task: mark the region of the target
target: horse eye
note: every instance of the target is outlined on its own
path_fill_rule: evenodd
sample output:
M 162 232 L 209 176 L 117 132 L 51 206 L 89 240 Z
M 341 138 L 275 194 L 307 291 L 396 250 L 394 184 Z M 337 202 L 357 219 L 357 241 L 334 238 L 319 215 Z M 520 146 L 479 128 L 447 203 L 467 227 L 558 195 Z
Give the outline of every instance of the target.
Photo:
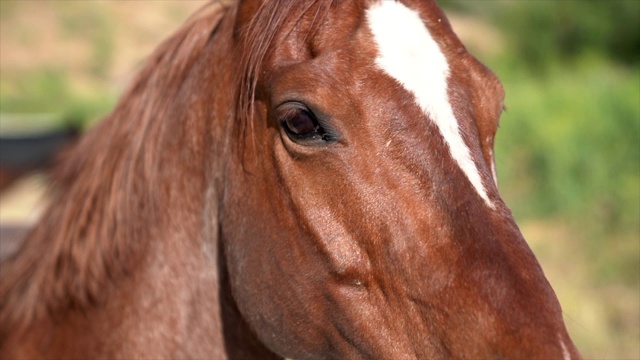
M 324 128 L 313 113 L 304 104 L 298 103 L 288 103 L 281 106 L 277 109 L 277 117 L 281 127 L 289 138 L 295 142 L 309 144 L 317 144 L 329 142 L 337 138 L 334 133 Z
M 280 120 L 286 131 L 291 134 L 298 137 L 303 137 L 312 136 L 316 131 L 318 127 L 315 122 L 313 116 L 308 112 L 303 109 L 287 109 L 281 116 Z

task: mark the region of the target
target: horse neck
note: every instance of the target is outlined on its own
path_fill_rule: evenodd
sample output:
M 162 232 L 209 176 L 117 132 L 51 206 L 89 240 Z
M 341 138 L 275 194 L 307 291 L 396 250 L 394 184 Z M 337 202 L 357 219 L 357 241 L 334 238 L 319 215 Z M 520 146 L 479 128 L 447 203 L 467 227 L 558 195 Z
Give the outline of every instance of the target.
M 138 325 L 156 323 L 156 329 L 172 329 L 173 333 L 153 332 L 170 344 L 180 342 L 215 353 L 241 351 L 230 346 L 234 339 L 257 344 L 253 347 L 263 352 L 241 319 L 229 294 L 218 235 L 218 212 L 223 164 L 229 115 L 233 106 L 232 68 L 232 21 L 220 4 L 213 4 L 206 7 L 159 48 L 111 115 L 87 134 L 56 172 L 57 188 L 51 207 L 27 238 L 18 256 L 3 266 L 3 281 L 0 287 L 0 349 L 9 335 L 52 317 L 73 316 L 77 309 L 96 315 L 107 332 L 111 324 L 124 334 L 149 333 Z M 122 319 L 124 306 L 135 314 L 147 314 L 148 319 Z M 188 339 L 176 339 L 176 334 L 194 334 Z M 158 356 L 166 355 L 172 349 L 159 349 Z

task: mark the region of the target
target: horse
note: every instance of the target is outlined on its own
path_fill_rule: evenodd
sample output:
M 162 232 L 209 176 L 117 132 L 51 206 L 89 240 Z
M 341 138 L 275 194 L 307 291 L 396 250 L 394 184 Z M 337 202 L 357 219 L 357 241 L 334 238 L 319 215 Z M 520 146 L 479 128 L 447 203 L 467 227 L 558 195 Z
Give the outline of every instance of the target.
M 207 3 L 153 53 L 110 115 L 88 132 L 53 172 L 52 205 L 28 234 L 20 250 L 3 264 L 0 288 L 0 353 L 3 359 L 39 358 L 350 359 L 522 358 L 576 359 L 581 358 L 565 327 L 557 297 L 497 191 L 493 144 L 505 94 L 498 78 L 467 51 L 434 0 L 379 1 L 241 0 Z

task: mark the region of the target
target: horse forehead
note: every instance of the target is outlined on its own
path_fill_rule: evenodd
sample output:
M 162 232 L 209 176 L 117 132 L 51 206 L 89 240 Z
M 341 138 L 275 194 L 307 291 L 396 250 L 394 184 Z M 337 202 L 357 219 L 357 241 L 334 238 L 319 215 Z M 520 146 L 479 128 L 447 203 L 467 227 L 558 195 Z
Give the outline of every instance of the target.
M 488 195 L 479 169 L 471 154 L 471 150 L 462 137 L 460 126 L 449 98 L 449 82 L 451 71 L 448 59 L 437 41 L 444 42 L 451 39 L 436 39 L 435 36 L 456 36 L 449 32 L 440 31 L 434 36 L 421 17 L 419 12 L 395 1 L 382 1 L 371 4 L 366 10 L 366 22 L 372 34 L 377 53 L 375 60 L 376 67 L 402 85 L 405 90 L 413 96 L 415 102 L 421 109 L 429 120 L 435 124 L 449 148 L 451 157 L 457 163 L 479 195 L 491 209 L 494 206 Z M 443 20 L 439 17 L 438 22 Z

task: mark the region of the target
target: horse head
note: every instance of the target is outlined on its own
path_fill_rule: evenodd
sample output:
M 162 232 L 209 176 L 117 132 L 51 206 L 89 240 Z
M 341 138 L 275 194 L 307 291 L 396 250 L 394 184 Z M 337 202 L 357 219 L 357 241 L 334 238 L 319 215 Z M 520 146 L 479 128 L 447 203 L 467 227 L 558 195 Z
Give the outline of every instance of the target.
M 228 160 L 221 217 L 222 235 L 231 287 L 240 311 L 263 343 L 276 352 L 290 358 L 428 358 L 449 357 L 462 358 L 510 357 L 578 358 L 563 323 L 561 309 L 553 291 L 497 190 L 492 146 L 503 104 L 504 91 L 497 77 L 469 53 L 455 35 L 444 14 L 433 1 L 340 1 L 327 4 L 300 2 L 250 2 L 239 5 L 234 32 L 246 56 L 239 61 L 242 75 L 234 134 L 238 135 L 232 162 Z

